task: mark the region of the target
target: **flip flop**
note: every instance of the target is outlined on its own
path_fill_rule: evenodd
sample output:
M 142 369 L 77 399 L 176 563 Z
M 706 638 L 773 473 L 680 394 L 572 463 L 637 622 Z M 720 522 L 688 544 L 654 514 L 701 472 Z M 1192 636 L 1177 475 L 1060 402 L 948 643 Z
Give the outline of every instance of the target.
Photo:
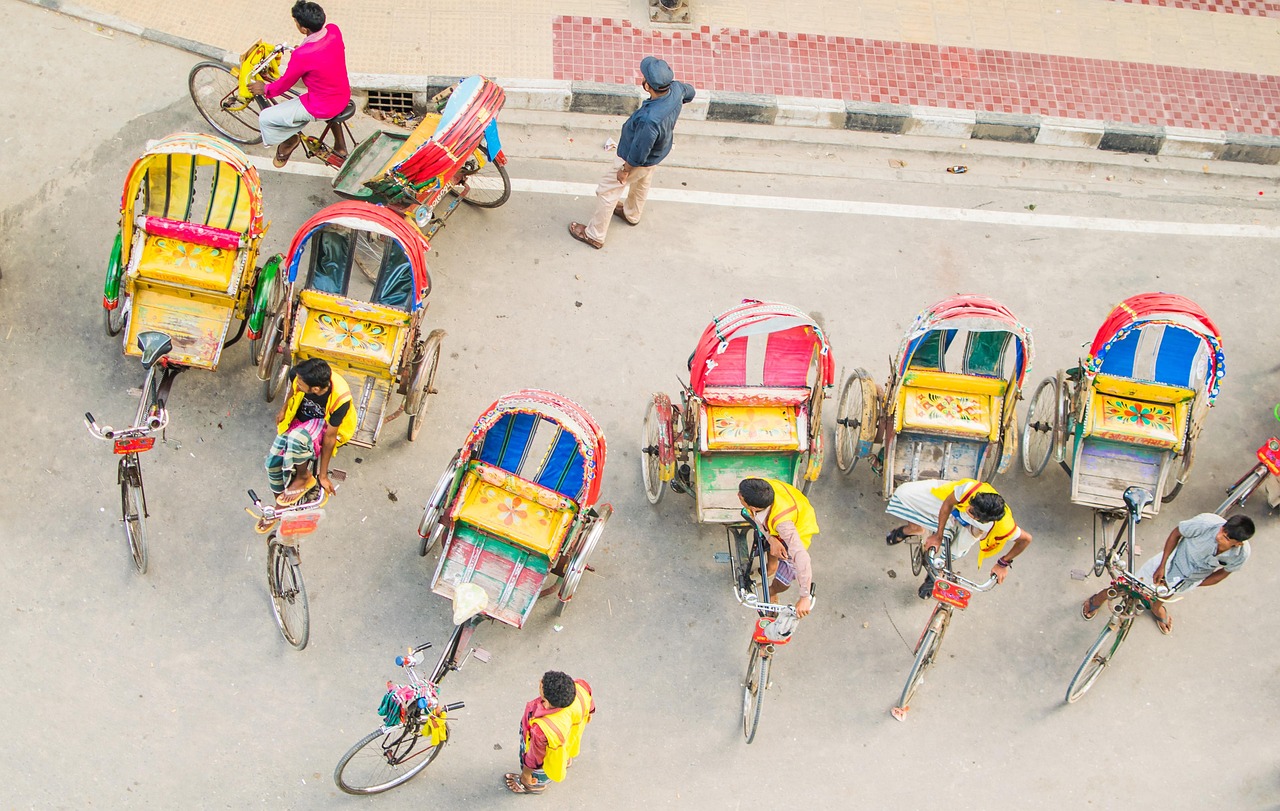
M 309 492 L 316 486 L 316 482 L 303 489 L 292 493 L 287 489 L 277 497 L 277 506 L 282 507 L 293 506 L 303 499 L 305 495 Z
M 573 238 L 598 250 L 603 248 L 603 243 L 589 237 L 586 233 L 586 226 L 580 223 L 572 222 L 568 227 L 569 232 Z
M 1081 615 L 1084 620 L 1089 621 L 1096 617 L 1101 608 L 1101 605 L 1091 611 L 1087 610 L 1092 598 L 1088 598 L 1082 605 L 1081 610 Z
M 269 521 L 264 518 L 257 521 L 254 528 L 256 533 L 262 535 L 270 533 L 279 523 L 279 519 L 273 519 Z
M 904 527 L 897 527 L 889 532 L 886 536 L 885 541 L 888 546 L 901 544 L 908 536 L 904 531 Z
M 539 794 L 545 792 L 545 787 L 532 788 L 524 784 L 520 778 L 520 774 L 510 773 L 506 773 L 504 777 L 506 788 L 514 794 Z
M 1152 611 L 1152 616 L 1162 634 L 1167 635 L 1171 634 L 1173 622 L 1172 621 L 1172 617 L 1166 613 L 1165 617 L 1163 620 Z

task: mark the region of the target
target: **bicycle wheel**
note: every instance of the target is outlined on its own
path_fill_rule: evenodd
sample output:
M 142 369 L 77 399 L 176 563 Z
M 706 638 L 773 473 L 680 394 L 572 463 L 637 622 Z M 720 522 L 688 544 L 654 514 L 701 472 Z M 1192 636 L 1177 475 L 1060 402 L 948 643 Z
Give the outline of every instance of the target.
M 135 461 L 125 463 L 120 477 L 122 508 L 122 520 L 126 542 L 129 548 L 132 560 L 139 574 L 145 574 L 148 566 L 148 555 L 146 545 L 145 519 L 147 514 L 139 464 Z
M 466 186 L 461 199 L 470 205 L 482 208 L 497 208 L 509 200 L 511 192 L 511 183 L 506 167 L 493 160 L 485 160 L 482 166 L 478 158 L 474 153 L 468 160 L 461 173 L 460 179 Z
M 401 726 L 387 731 L 378 729 L 364 737 L 345 753 L 335 768 L 334 781 L 340 789 L 348 794 L 363 795 L 379 793 L 401 785 L 422 771 L 436 758 L 444 744 L 428 745 L 426 738 Z
M 640 453 L 642 480 L 648 501 L 653 505 L 657 505 L 665 494 L 667 488 L 660 475 L 661 463 L 659 452 L 661 445 L 663 427 L 660 423 L 661 418 L 657 410 L 654 400 L 650 399 L 646 404 L 643 421 L 642 434 L 642 444 Z
M 899 720 L 905 720 L 906 714 L 910 707 L 910 702 L 924 680 L 925 671 L 934 663 L 947 624 L 944 611 L 936 608 L 925 632 L 917 645 L 915 658 L 897 705 L 892 710 L 892 714 Z
M 409 414 L 407 435 L 410 442 L 416 440 L 424 423 L 432 395 L 437 393 L 435 386 L 437 372 L 442 349 L 442 340 L 445 334 L 444 330 L 435 330 L 428 335 L 425 342 L 421 361 L 415 367 L 415 373 L 410 385 L 410 391 L 406 398 L 405 412 Z
M 917 542 L 915 543 L 910 543 L 910 557 L 913 576 L 918 576 L 923 568 L 924 555 L 922 543 Z
M 1068 687 L 1065 699 L 1067 704 L 1075 703 L 1089 690 L 1110 662 L 1129 632 L 1133 622 L 1133 616 L 1126 616 L 1117 621 L 1113 618 L 1102 631 L 1082 661 Z
M 304 584 L 296 554 L 290 554 L 288 548 L 273 538 L 268 544 L 268 577 L 274 617 L 285 640 L 294 648 L 300 650 L 305 647 L 309 639 L 309 608 Z
M 768 686 L 768 675 L 770 659 L 762 654 L 762 646 L 753 640 L 750 644 L 751 651 L 744 681 L 742 715 L 743 730 L 746 742 L 749 745 L 754 739 L 760 718 L 764 694 Z
M 194 66 L 189 75 L 189 91 L 195 106 L 207 123 L 222 135 L 238 143 L 247 145 L 260 143 L 262 139 L 258 117 L 257 98 L 247 103 L 238 96 L 238 80 L 227 66 L 219 63 L 205 61 Z
M 1224 518 L 1232 508 L 1241 505 L 1249 497 L 1268 474 L 1267 468 L 1259 464 L 1254 470 L 1239 481 L 1227 491 L 1227 497 L 1214 512 Z

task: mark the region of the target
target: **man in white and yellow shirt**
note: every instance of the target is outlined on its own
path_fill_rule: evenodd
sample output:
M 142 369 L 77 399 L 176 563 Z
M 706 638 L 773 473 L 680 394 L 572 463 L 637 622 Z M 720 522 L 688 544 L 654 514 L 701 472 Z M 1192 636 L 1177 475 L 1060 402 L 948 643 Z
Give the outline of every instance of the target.
M 770 479 L 749 478 L 739 482 L 739 500 L 750 514 L 756 526 L 767 538 L 769 545 L 767 575 L 770 579 L 769 598 L 773 600 L 797 580 L 801 596 L 796 605 L 796 615 L 803 619 L 811 610 L 812 567 L 808 549 L 812 536 L 819 532 L 815 511 L 806 497 L 796 488 L 784 482 Z

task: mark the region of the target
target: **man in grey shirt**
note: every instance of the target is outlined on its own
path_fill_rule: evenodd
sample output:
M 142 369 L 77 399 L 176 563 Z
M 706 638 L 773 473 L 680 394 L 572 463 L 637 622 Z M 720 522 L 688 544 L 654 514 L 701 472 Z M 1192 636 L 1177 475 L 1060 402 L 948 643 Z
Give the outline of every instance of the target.
M 1255 532 L 1254 522 L 1245 515 L 1235 515 L 1225 519 L 1213 513 L 1203 513 L 1180 523 L 1168 536 L 1162 554 L 1147 561 L 1137 572 L 1137 578 L 1150 585 L 1166 585 L 1175 592 L 1169 600 L 1177 599 L 1198 586 L 1214 585 L 1242 567 L 1250 554 L 1248 540 Z M 1151 606 L 1152 615 L 1163 634 L 1172 631 L 1172 619 L 1162 601 Z M 1087 599 L 1082 607 L 1082 616 L 1091 620 L 1106 601 L 1107 588 Z

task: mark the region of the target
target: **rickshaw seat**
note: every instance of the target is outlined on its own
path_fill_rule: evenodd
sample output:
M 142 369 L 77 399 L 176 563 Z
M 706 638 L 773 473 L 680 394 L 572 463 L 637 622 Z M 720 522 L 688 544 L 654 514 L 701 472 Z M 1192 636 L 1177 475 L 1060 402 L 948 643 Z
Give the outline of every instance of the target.
M 1008 382 L 999 378 L 973 376 L 937 371 L 908 370 L 901 381 L 895 412 L 895 430 L 912 429 L 929 433 L 994 440 L 1000 435 L 1003 400 Z
M 171 351 L 173 347 L 172 339 L 168 334 L 157 331 L 145 331 L 137 335 L 137 345 L 141 355 L 143 366 L 148 369 L 155 364 L 157 360 Z
M 399 366 L 400 356 L 410 327 L 410 315 L 404 311 L 314 290 L 303 290 L 299 297 L 300 303 L 297 319 L 300 328 L 295 331 L 296 349 L 308 357 L 316 356 L 375 370 L 391 376 Z
M 1094 379 L 1085 424 L 1085 436 L 1125 443 L 1174 450 L 1182 446 L 1191 401 L 1196 397 L 1193 390 L 1177 386 L 1135 381 L 1099 373 Z
M 137 274 L 144 278 L 168 284 L 187 286 L 231 295 L 238 286 L 238 260 L 240 233 L 220 228 L 149 216 L 144 218 L 139 228 L 143 236 L 142 252 L 137 261 Z
M 452 510 L 453 520 L 464 522 L 545 556 L 554 562 L 579 509 L 573 500 L 554 491 L 499 468 L 473 460 L 468 466 Z
M 700 446 L 703 451 L 737 450 L 802 451 L 807 443 L 806 415 L 802 407 L 795 405 L 708 405 L 703 406 L 700 424 Z
M 357 109 L 354 99 L 350 99 L 343 111 L 333 117 L 325 120 L 329 123 L 342 123 L 352 118 Z
M 708 386 L 703 389 L 702 398 L 708 405 L 733 406 L 758 405 L 799 405 L 810 399 L 812 392 L 809 388 L 748 386 L 738 387 Z

